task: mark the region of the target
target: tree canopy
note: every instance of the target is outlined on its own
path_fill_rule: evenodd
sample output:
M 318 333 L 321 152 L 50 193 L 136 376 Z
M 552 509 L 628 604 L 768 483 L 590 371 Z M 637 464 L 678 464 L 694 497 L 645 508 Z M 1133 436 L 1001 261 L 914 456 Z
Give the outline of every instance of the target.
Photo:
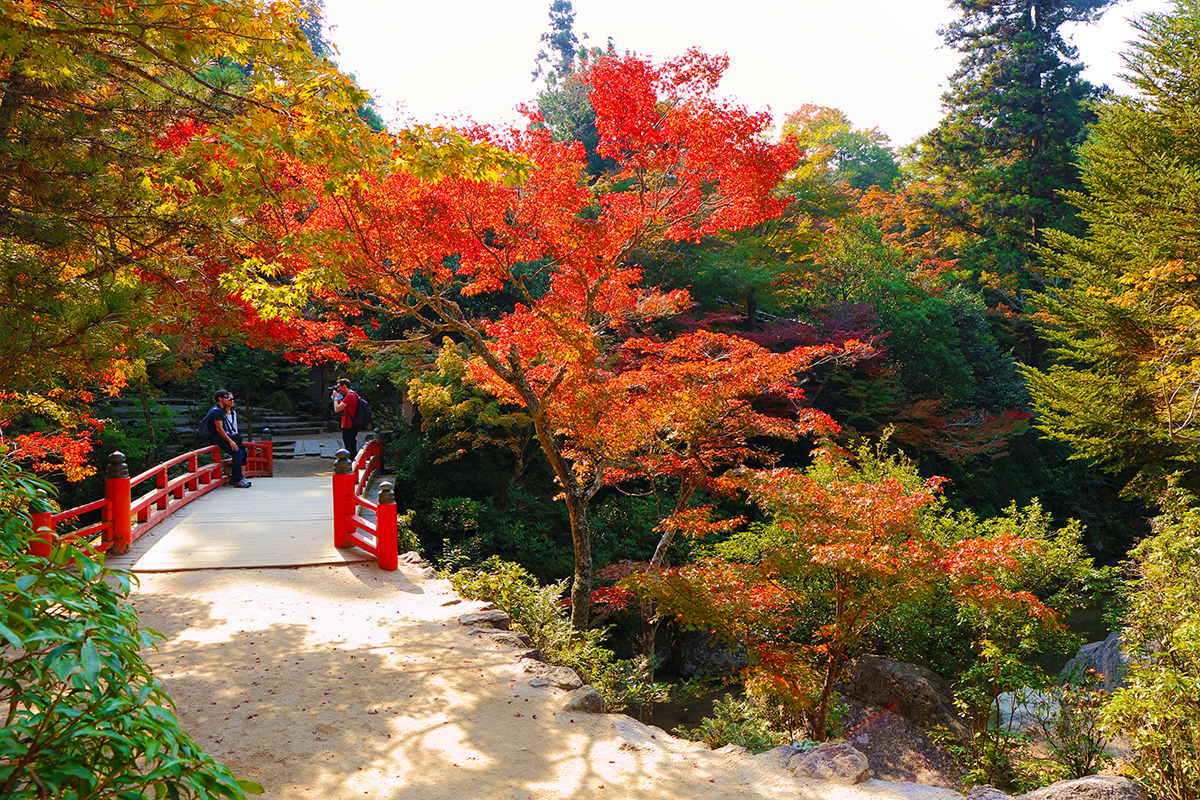
M 219 277 L 263 231 L 232 212 L 230 176 L 246 171 L 269 174 L 280 157 L 325 160 L 369 148 L 369 132 L 343 111 L 357 107 L 365 96 L 325 61 L 314 57 L 299 26 L 305 20 L 298 6 L 239 0 L 124 4 L 0 1 L 0 276 L 0 365 L 11 388 L 0 394 L 0 424 L 10 430 L 18 417 L 16 442 L 35 463 L 61 465 L 73 477 L 86 470 L 88 403 L 99 391 L 114 393 L 167 353 L 176 359 L 199 358 L 212 343 L 236 338 L 287 342 L 304 349 L 304 322 L 263 322 L 247 302 L 222 289 Z

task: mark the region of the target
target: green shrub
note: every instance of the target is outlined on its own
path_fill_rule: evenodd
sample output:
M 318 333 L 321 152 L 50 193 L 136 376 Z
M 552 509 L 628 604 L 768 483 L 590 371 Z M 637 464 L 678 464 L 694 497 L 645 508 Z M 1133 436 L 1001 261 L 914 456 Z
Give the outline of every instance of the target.
M 788 737 L 784 732 L 773 729 L 765 714 L 749 700 L 730 696 L 715 702 L 712 717 L 706 717 L 694 728 L 681 727 L 675 732 L 690 739 L 699 740 L 714 749 L 729 744 L 740 745 L 755 753 L 764 752 L 784 743 Z
M 1056 779 L 1074 779 L 1094 774 L 1114 759 L 1104 751 L 1106 741 L 1100 732 L 1100 714 L 1109 697 L 1095 670 L 1088 670 L 1070 682 L 1050 688 L 1046 695 L 1047 700 L 1038 704 L 1035 709 L 1036 725 L 1045 740 L 1051 762 L 1060 768 Z
M 410 510 L 406 513 L 398 514 L 397 521 L 398 553 L 402 554 L 412 551 L 419 551 L 420 547 L 419 543 L 413 529 L 413 522 L 415 515 L 415 511 Z
M 551 663 L 573 669 L 585 683 L 592 685 L 601 695 L 611 712 L 665 699 L 661 684 L 654 684 L 643 659 L 619 660 L 603 645 L 608 629 L 602 628 L 578 632 L 571 627 L 567 611 L 561 602 L 566 581 L 541 586 L 530 572 L 520 565 L 493 556 L 485 561 L 479 569 L 466 569 L 450 575 L 450 582 L 463 597 L 489 602 L 509 614 L 514 629 L 527 634 Z
M 1163 514 L 1152 521 L 1153 534 L 1132 550 L 1130 567 L 1135 575 L 1125 591 L 1126 610 L 1123 616 L 1122 643 L 1134 657 L 1127 668 L 1126 686 L 1117 690 L 1103 712 L 1102 721 L 1109 735 L 1128 734 L 1136 754 L 1131 768 L 1154 800 L 1196 800 L 1200 795 L 1200 512 L 1196 498 L 1173 487 L 1163 499 Z
M 50 510 L 42 493 L 51 487 L 6 462 L 0 448 L 0 663 L 0 700 L 6 715 L 0 733 L 0 796 L 7 798 L 244 798 L 243 792 L 262 793 L 257 783 L 237 781 L 227 768 L 216 763 L 181 729 L 170 700 L 139 654 L 157 635 L 142 626 L 135 611 L 128 603 L 130 575 L 108 571 L 98 562 L 65 546 L 57 549 L 53 561 L 26 553 L 32 534 L 29 510 Z M 63 565 L 73 555 L 74 569 Z

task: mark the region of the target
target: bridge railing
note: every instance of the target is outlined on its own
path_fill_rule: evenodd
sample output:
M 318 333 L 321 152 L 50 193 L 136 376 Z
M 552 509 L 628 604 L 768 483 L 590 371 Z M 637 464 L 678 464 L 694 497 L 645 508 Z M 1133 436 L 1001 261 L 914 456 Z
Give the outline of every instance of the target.
M 58 537 L 58 527 L 96 511 L 100 511 L 100 520 L 71 530 L 62 536 L 97 553 L 109 551 L 117 555 L 126 553 L 133 542 L 179 508 L 229 481 L 223 472 L 222 453 L 219 447 L 213 445 L 186 453 L 156 465 L 131 478 L 124 454 L 118 451 L 109 456 L 103 498 L 83 505 L 53 513 L 34 513 L 33 518 L 34 529 L 40 532 L 29 548 L 35 554 L 48 557 Z M 246 442 L 247 458 L 244 473 L 248 476 L 270 476 L 273 471 L 273 447 L 269 431 L 264 431 L 264 442 Z M 133 491 L 151 480 L 153 485 L 133 500 Z M 171 471 L 182 466 L 184 471 L 172 478 Z
M 373 503 L 367 495 L 371 480 L 382 469 L 382 446 L 378 439 L 366 443 L 353 461 L 345 449 L 338 450 L 332 478 L 333 484 L 334 540 L 335 547 L 344 548 L 356 546 L 375 556 L 380 569 L 392 572 L 398 568 L 398 544 L 397 513 L 393 485 L 386 481 L 381 484 L 378 501 Z M 360 508 L 374 512 L 375 518 L 372 522 L 360 515 Z

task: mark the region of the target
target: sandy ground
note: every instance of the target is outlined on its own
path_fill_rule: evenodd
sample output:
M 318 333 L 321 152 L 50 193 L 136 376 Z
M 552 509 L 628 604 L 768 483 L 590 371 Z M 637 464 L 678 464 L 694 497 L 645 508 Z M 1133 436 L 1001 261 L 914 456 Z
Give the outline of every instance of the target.
M 945 790 L 873 781 L 849 787 L 800 780 L 761 758 L 716 752 L 645 727 L 623 715 L 558 712 L 565 690 L 532 686 L 516 651 L 458 624 L 458 616 L 483 606 L 457 597 L 447 582 L 409 566 L 388 574 L 371 563 L 283 569 L 230 569 L 142 575 L 133 600 L 144 621 L 167 638 L 145 656 L 174 700 L 184 728 L 239 777 L 260 782 L 269 798 L 530 798 L 688 798 L 692 800 L 746 798 L 844 798 L 908 796 L 958 798 Z M 280 461 L 278 474 L 303 469 L 331 469 L 331 462 L 304 464 Z

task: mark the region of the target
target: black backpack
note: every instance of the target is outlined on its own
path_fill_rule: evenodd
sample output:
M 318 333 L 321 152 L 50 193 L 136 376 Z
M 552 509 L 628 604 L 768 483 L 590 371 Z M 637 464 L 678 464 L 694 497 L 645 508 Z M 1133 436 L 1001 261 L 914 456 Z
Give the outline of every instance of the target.
M 200 422 L 195 431 L 196 440 L 199 442 L 209 443 L 211 436 L 208 421 L 208 413 L 206 413 L 204 417 Z
M 371 408 L 365 398 L 360 395 L 357 398 L 356 407 L 352 418 L 353 426 L 356 431 L 362 431 L 366 430 L 371 426 L 373 417 Z

